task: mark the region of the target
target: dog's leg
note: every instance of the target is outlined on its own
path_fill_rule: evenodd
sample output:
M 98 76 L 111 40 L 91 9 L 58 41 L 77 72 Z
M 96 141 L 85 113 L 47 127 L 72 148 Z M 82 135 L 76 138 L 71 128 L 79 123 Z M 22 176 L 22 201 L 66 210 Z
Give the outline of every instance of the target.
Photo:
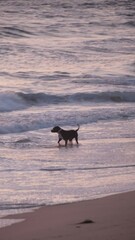
M 65 146 L 67 146 L 67 144 L 68 140 L 65 140 Z
M 62 139 L 63 138 L 59 138 L 58 143 L 60 146 L 60 142 Z
M 77 144 L 79 144 L 78 141 L 78 136 L 76 136 L 75 139 Z

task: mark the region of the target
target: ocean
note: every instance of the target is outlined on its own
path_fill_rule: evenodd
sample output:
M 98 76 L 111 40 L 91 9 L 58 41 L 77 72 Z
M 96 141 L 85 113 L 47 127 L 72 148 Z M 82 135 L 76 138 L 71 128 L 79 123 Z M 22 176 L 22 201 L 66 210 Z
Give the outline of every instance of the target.
M 0 217 L 10 214 L 18 213 L 22 211 L 29 211 L 36 207 L 98 198 L 108 195 L 135 190 L 135 14 L 135 0 L 129 0 L 64 0 L 4 0 L 0 0 L 0 7 Z M 80 124 L 79 135 L 79 146 L 74 141 L 65 148 L 63 140 L 59 148 L 57 134 L 51 132 L 52 128 L 57 125 L 65 129 L 77 129 L 77 124 Z M 0 219 L 0 227 L 11 224 L 11 220 L 4 220 Z

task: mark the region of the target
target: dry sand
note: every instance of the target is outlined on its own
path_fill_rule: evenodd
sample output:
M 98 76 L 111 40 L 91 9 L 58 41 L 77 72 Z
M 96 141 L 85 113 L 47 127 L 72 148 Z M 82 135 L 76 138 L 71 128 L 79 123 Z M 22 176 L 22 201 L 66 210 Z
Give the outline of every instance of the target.
M 99 199 L 79 202 L 75 203 L 43 207 L 31 213 L 27 213 L 14 216 L 14 218 L 21 218 L 25 219 L 23 222 L 14 224 L 10 226 L 6 227 L 0 229 L 0 240 L 50 240 L 54 239 L 73 240 L 121 240 L 135 240 L 135 192 L 129 192 L 116 195 L 106 197 Z

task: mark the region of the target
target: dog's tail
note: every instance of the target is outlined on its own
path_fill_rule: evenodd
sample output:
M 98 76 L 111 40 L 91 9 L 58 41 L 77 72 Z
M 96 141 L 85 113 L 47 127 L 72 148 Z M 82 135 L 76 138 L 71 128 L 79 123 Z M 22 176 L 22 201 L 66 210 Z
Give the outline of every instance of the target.
M 78 128 L 75 130 L 76 132 L 80 129 L 80 125 L 78 124 L 77 123 Z

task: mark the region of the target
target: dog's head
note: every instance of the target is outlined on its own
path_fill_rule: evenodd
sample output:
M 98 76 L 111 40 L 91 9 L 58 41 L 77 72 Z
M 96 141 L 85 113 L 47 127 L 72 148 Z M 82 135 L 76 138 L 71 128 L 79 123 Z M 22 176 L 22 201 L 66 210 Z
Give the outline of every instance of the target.
M 51 131 L 52 132 L 57 133 L 62 129 L 58 126 L 55 126 Z

